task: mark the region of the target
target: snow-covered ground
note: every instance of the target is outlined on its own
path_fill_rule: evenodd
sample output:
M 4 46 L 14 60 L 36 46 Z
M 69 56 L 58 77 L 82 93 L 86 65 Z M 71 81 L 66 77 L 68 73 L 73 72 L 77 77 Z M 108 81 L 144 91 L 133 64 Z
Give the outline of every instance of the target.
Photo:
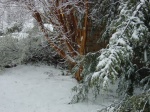
M 6 69 L 5 71 L 1 72 L 0 73 L 0 112 L 94 112 L 98 109 L 104 108 L 105 106 L 110 104 L 112 99 L 114 98 L 110 95 L 100 95 L 100 97 L 96 100 L 92 100 L 92 98 L 86 102 L 83 102 L 75 104 L 68 104 L 71 100 L 72 97 L 74 93 L 70 89 L 75 86 L 77 83 L 71 76 L 62 76 L 61 74 L 61 70 L 49 66 L 43 65 L 38 66 L 32 65 L 19 65 L 19 66 L 12 68 Z

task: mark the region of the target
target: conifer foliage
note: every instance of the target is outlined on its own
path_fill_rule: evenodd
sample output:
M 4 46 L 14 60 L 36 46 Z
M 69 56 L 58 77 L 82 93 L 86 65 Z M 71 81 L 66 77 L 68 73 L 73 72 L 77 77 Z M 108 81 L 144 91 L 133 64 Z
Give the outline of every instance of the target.
M 150 2 L 147 0 L 119 0 L 118 14 L 110 23 L 106 28 L 105 32 L 103 34 L 104 38 L 110 35 L 109 43 L 107 48 L 100 50 L 100 54 L 97 58 L 97 64 L 94 73 L 92 70 L 87 76 L 87 73 L 85 77 L 83 83 L 74 89 L 78 94 L 73 98 L 73 102 L 77 102 L 81 100 L 86 99 L 88 92 L 92 87 L 95 95 L 96 96 L 99 94 L 100 90 L 107 90 L 107 89 L 111 83 L 115 83 L 115 81 L 119 80 L 118 88 L 117 93 L 118 91 L 120 95 L 124 95 L 124 100 L 115 105 L 114 112 L 122 112 L 129 111 L 133 112 L 138 111 L 148 112 L 149 108 L 149 95 L 150 91 L 149 84 L 150 86 L 149 79 L 150 74 L 149 69 L 149 35 L 149 12 Z M 134 88 L 139 87 L 145 88 L 142 92 L 137 95 L 134 94 Z M 109 111 L 110 107 L 102 110 L 102 112 Z M 90 66 L 85 69 L 89 70 Z M 139 105 L 136 103 L 141 102 Z M 83 71 L 84 72 L 87 70 Z

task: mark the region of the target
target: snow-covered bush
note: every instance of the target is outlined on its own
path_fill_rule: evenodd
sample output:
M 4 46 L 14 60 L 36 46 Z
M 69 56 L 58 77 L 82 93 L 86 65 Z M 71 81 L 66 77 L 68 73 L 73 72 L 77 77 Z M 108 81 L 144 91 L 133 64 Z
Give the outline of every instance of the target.
M 48 64 L 52 64 L 56 66 L 59 62 L 60 61 L 60 57 L 54 53 L 53 49 L 50 47 L 46 40 L 44 40 L 43 35 L 36 26 L 35 19 L 34 21 L 32 17 L 31 19 L 25 21 L 24 23 L 20 24 L 14 23 L 10 25 L 7 26 L 6 29 L 3 29 L 4 34 L 0 37 L 0 67 L 3 67 L 16 65 L 20 63 L 34 63 L 39 62 Z
M 43 37 L 39 36 L 35 37 L 30 37 L 20 40 L 20 42 L 23 52 L 22 50 L 22 54 L 21 59 L 23 63 L 34 63 L 39 62 L 49 64 L 56 65 L 60 62 L 58 62 L 60 58 L 58 55 L 56 55 L 53 49 L 49 47 L 49 44 L 45 41 L 46 42 L 41 42 L 41 41 Z
M 22 30 L 22 26 L 21 23 L 14 22 L 12 23 L 4 29 L 3 28 L 3 33 L 6 34 L 8 34 L 16 32 L 20 32 Z
M 0 39 L 0 67 L 11 66 L 12 66 L 19 63 L 19 59 L 21 55 L 21 50 L 18 43 L 18 40 L 9 36 L 2 36 Z
M 57 65 L 59 63 L 60 57 L 54 52 L 53 48 L 50 47 L 46 39 L 44 39 L 44 35 L 41 33 L 36 25 L 35 21 L 33 19 L 29 20 L 30 21 L 24 23 L 23 26 L 21 33 L 23 34 L 27 34 L 29 35 L 25 37 L 27 38 L 21 38 L 23 39 L 19 40 L 20 45 L 23 51 L 22 52 L 21 61 L 24 63 L 34 63 L 39 62 L 48 64 L 52 64 Z M 53 34 L 50 34 L 50 36 L 53 36 Z

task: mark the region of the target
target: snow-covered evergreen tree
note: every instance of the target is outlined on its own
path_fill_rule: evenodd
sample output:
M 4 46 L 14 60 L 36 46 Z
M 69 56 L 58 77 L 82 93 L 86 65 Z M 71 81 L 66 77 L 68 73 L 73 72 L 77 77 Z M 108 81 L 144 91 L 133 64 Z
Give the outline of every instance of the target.
M 109 41 L 107 48 L 100 50 L 100 54 L 97 59 L 97 66 L 95 67 L 95 71 L 89 71 L 90 70 L 91 66 L 85 67 L 82 73 L 83 74 L 84 74 L 86 70 L 90 72 L 83 76 L 85 77 L 84 78 L 83 83 L 78 86 L 80 87 L 76 87 L 73 89 L 79 93 L 73 98 L 75 102 L 86 98 L 89 90 L 93 88 L 94 93 L 96 96 L 99 94 L 100 90 L 107 90 L 107 89 L 111 83 L 116 83 L 114 82 L 118 79 L 120 82 L 118 88 L 119 93 L 123 92 L 122 93 L 127 95 L 134 95 L 134 90 L 135 86 L 134 85 L 138 83 L 139 84 L 141 79 L 140 76 L 139 71 L 142 67 L 146 66 L 148 70 L 149 68 L 149 63 L 148 59 L 149 53 L 148 54 L 149 48 L 149 20 L 148 22 L 149 16 L 149 7 L 150 2 L 147 0 L 118 0 L 119 6 L 117 10 L 118 10 L 119 14 L 116 15 L 116 16 L 106 28 L 105 32 L 103 34 L 103 38 L 110 38 Z M 147 73 L 147 76 L 143 77 L 145 81 L 146 90 L 144 94 L 147 94 L 149 97 L 149 73 Z M 133 105 L 139 101 L 136 101 L 130 100 L 133 104 Z M 148 102 L 148 100 L 146 99 L 142 102 Z M 129 100 L 128 97 L 126 97 L 126 101 Z M 125 112 L 120 110 L 119 110 L 118 112 Z M 137 109 L 136 107 L 133 109 Z M 125 106 L 124 109 L 126 110 Z M 142 109 L 142 107 L 139 108 Z M 149 105 L 148 103 L 146 104 Z

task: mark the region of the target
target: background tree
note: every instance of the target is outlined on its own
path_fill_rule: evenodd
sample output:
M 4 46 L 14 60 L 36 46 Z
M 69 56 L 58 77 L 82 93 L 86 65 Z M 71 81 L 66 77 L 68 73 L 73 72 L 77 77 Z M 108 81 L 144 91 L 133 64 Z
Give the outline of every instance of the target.
M 35 0 L 28 0 L 24 1 L 18 0 L 14 0 L 20 5 L 25 5 L 23 6 L 30 10 L 33 16 L 36 20 L 45 36 L 46 40 L 49 42 L 50 46 L 54 48 L 57 53 L 68 62 L 71 67 L 71 68 L 76 65 L 78 66 L 78 69 L 75 76 L 79 82 L 82 78 L 80 75 L 82 71 L 83 67 L 78 61 L 80 58 L 85 56 L 86 52 L 86 43 L 87 37 L 88 35 L 92 35 L 93 37 L 102 35 L 102 33 L 104 30 L 107 23 L 104 19 L 100 21 L 96 21 L 98 20 L 97 16 L 92 14 L 97 6 L 97 4 L 95 7 L 96 1 L 84 0 L 69 1 L 65 0 L 57 0 L 53 1 L 49 0 L 42 0 L 44 1 L 39 0 L 33 1 Z M 101 18 L 104 14 L 105 15 L 107 16 L 104 18 L 109 18 L 108 17 L 113 14 L 107 14 L 107 12 L 112 8 L 111 4 L 110 6 L 108 5 L 109 8 L 102 8 L 105 4 L 110 3 L 108 4 L 115 3 L 114 1 L 107 0 L 103 1 L 97 2 L 102 5 L 100 11 L 96 11 L 99 13 L 102 12 Z M 49 26 L 52 24 L 55 31 L 57 32 L 55 36 L 51 37 L 49 35 L 49 29 L 44 26 Z M 100 22 L 104 24 L 96 24 Z M 105 45 L 105 43 L 103 47 L 107 46 Z

